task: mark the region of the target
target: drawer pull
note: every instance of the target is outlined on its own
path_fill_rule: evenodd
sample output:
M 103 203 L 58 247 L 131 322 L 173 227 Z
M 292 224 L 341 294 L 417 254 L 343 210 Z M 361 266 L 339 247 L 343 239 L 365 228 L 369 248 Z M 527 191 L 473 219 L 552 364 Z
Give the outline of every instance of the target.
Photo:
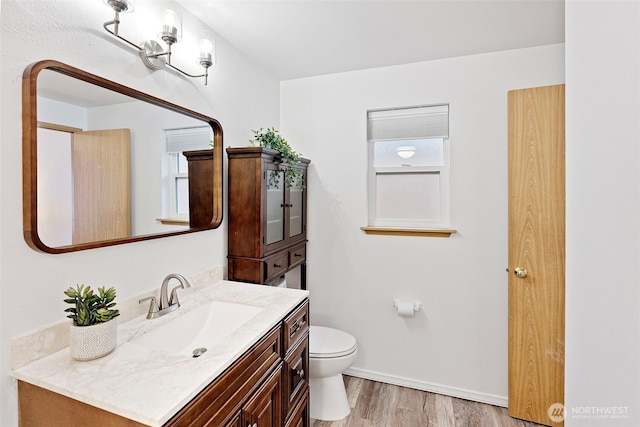
M 290 338 L 291 337 L 297 333 L 305 324 L 306 323 L 304 320 L 300 320 L 293 323 L 290 334 Z
M 273 266 L 275 268 L 280 268 L 283 267 L 279 264 L 274 263 Z
M 298 257 L 302 257 L 302 254 L 296 253 L 295 252 L 294 257 L 300 258 Z
M 305 373 L 303 369 L 301 369 L 296 371 L 295 370 L 295 375 L 301 378 L 304 378 Z
M 247 427 L 258 427 L 258 424 L 256 423 L 252 423 L 254 424 L 247 424 Z

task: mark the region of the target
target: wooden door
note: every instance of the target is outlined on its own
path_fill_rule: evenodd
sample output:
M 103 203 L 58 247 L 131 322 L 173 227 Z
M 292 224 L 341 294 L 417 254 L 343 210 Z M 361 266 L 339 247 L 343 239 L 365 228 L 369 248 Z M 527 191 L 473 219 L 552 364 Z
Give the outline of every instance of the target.
M 508 331 L 509 345 L 509 412 L 511 416 L 553 426 L 564 425 L 558 410 L 564 402 L 564 356 L 565 208 L 564 85 L 552 86 L 512 91 L 508 93 L 509 229 Z
M 130 135 L 129 129 L 112 129 L 110 130 L 89 131 L 74 133 L 71 142 L 73 178 L 73 203 L 74 209 L 72 240 L 74 244 L 128 237 L 131 235 Z

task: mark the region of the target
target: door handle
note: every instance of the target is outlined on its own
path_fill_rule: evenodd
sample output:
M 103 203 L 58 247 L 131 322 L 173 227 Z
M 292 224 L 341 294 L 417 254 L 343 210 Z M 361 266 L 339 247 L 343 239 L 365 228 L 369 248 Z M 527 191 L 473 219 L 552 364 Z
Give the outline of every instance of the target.
M 523 278 L 527 277 L 528 273 L 527 269 L 525 268 L 516 267 L 514 273 L 518 278 Z

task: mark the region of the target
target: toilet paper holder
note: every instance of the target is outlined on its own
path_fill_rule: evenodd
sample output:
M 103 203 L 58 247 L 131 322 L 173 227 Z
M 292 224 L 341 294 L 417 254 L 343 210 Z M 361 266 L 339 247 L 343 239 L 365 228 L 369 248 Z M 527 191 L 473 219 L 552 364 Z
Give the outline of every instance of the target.
M 399 299 L 395 299 L 394 298 L 393 303 L 395 309 L 398 310 L 401 305 L 405 306 L 408 301 L 404 301 Z M 421 302 L 419 301 L 410 301 L 413 307 L 413 311 L 414 313 L 420 310 L 422 306 Z

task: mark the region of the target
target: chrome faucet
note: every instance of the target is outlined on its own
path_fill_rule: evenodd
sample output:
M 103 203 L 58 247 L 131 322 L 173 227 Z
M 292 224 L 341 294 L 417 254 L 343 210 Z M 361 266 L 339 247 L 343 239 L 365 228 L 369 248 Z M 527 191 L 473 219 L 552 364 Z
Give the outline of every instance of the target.
M 152 296 L 141 299 L 139 303 L 150 301 L 150 307 L 147 315 L 147 319 L 151 319 L 156 318 L 173 311 L 180 306 L 177 293 L 177 289 L 183 289 L 191 287 L 187 279 L 182 275 L 175 273 L 171 273 L 164 278 L 160 290 L 160 302 L 159 307 L 156 301 L 156 298 Z M 172 289 L 169 297 L 168 286 L 171 279 L 176 279 L 181 283 Z

